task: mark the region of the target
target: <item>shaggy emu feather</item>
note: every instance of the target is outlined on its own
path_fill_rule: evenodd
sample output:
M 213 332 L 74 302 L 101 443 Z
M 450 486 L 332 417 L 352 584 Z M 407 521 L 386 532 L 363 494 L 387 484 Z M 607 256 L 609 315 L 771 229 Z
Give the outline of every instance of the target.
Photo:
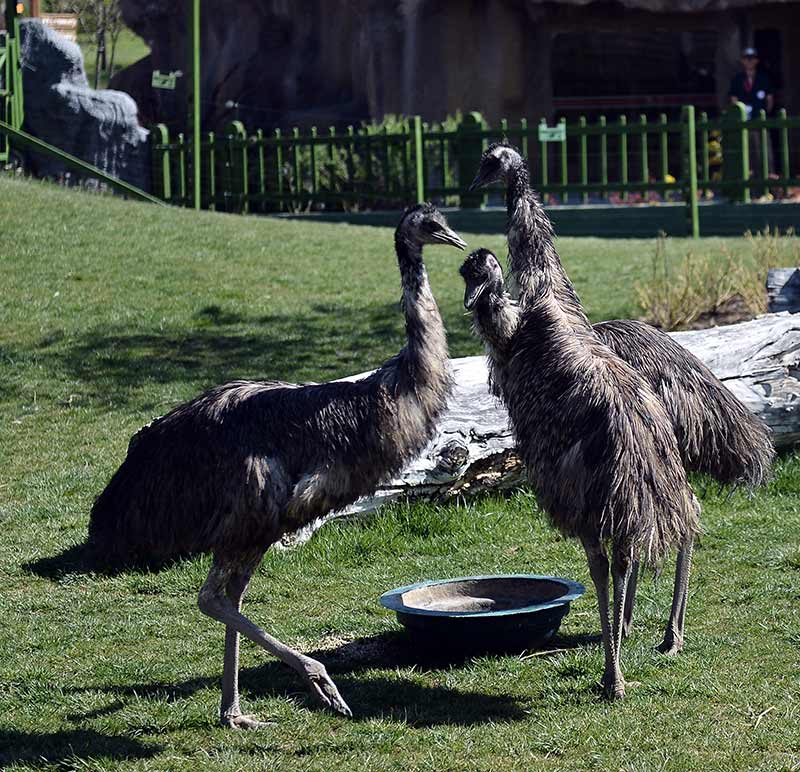
M 260 723 L 240 711 L 238 691 L 238 645 L 240 632 L 296 670 L 323 704 L 348 716 L 351 712 L 321 663 L 294 651 L 250 622 L 240 611 L 242 596 L 265 551 L 285 533 L 298 529 L 331 510 L 347 505 L 395 475 L 431 439 L 451 387 L 445 329 L 430 287 L 422 257 L 422 245 L 441 243 L 464 249 L 464 241 L 448 227 L 443 216 L 430 204 L 408 209 L 395 232 L 395 244 L 402 284 L 407 343 L 400 353 L 361 381 L 300 385 L 277 382 L 233 382 L 211 389 L 142 429 L 131 439 L 126 458 L 94 505 L 89 526 L 89 543 L 99 561 L 115 566 L 140 562 L 159 563 L 185 555 L 213 551 L 213 565 L 199 595 L 200 610 L 226 625 L 220 722 L 229 727 L 252 728 Z
M 554 525 L 567 535 L 581 539 L 598 596 L 605 654 L 604 691 L 611 699 L 624 696 L 625 684 L 619 665 L 627 588 L 636 562 L 641 559 L 653 564 L 660 562 L 672 547 L 680 547 L 682 558 L 670 620 L 661 649 L 674 653 L 681 647 L 688 580 L 689 555 L 698 524 L 699 507 L 688 484 L 672 422 L 659 398 L 644 378 L 606 346 L 590 324 L 555 250 L 551 223 L 532 194 L 522 156 L 505 145 L 494 145 L 485 152 L 473 188 L 501 179 L 508 183 L 508 233 L 510 270 L 519 295 L 519 320 L 500 356 L 502 368 L 493 367 L 493 383 L 508 408 L 517 443 L 541 503 Z M 611 545 L 611 569 L 614 580 L 614 620 L 609 617 L 607 544 Z M 508 317 L 509 305 L 496 304 L 490 311 L 502 311 L 498 328 L 504 333 L 513 327 Z M 468 286 L 464 302 L 473 305 L 481 293 Z M 498 266 L 491 265 L 492 275 L 502 275 Z
M 709 475 L 722 484 L 744 484 L 751 488 L 763 484 L 769 477 L 774 451 L 767 426 L 741 403 L 700 360 L 661 331 L 641 322 L 632 320 L 611 320 L 592 325 L 595 333 L 617 356 L 627 362 L 646 380 L 662 402 L 672 423 L 685 469 Z M 502 271 L 493 255 L 487 259 L 485 251 L 466 260 L 462 274 L 467 284 L 467 293 L 480 300 L 473 308 L 475 331 L 486 342 L 491 381 L 498 396 L 503 374 L 503 359 L 519 319 L 519 308 L 503 289 Z M 505 176 L 507 183 L 509 246 L 524 265 L 526 254 L 536 255 L 554 253 L 552 227 L 531 189 L 524 160 L 516 150 L 501 142 L 488 148 L 484 157 L 486 175 Z M 626 597 L 623 636 L 630 632 L 639 566 L 634 565 Z M 561 270 L 561 292 L 569 305 L 578 300 L 571 285 Z M 680 552 L 677 562 L 684 564 L 687 556 Z

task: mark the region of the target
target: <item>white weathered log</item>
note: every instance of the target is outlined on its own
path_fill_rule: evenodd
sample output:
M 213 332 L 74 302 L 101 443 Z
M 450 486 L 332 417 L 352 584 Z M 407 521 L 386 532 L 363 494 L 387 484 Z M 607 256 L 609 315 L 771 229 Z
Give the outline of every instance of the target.
M 768 271 L 766 285 L 768 300 L 768 312 L 773 313 L 786 311 L 794 313 L 800 311 L 800 268 L 790 267 L 792 268 L 775 268 Z
M 507 489 L 519 485 L 524 478 L 524 471 L 516 453 L 506 410 L 488 391 L 485 359 L 481 356 L 452 359 L 455 387 L 436 436 L 423 453 L 394 480 L 380 489 L 374 496 L 361 499 L 346 509 L 322 519 L 291 541 L 302 540 L 332 516 L 369 512 L 390 501 L 403 497 L 445 498 L 482 491 Z M 749 322 L 703 330 L 673 333 L 675 339 L 702 360 L 743 403 L 771 427 L 776 447 L 787 447 L 800 442 L 800 315 L 782 313 L 765 315 Z M 358 380 L 366 374 L 361 374 L 343 380 Z

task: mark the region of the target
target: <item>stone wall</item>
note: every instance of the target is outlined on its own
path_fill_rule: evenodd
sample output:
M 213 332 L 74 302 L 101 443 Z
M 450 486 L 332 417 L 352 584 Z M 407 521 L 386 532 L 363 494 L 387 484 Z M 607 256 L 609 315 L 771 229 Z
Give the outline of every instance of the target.
M 729 81 L 750 30 L 769 25 L 784 30 L 783 61 L 787 84 L 786 100 L 795 112 L 800 110 L 800 49 L 796 45 L 800 8 L 796 0 L 765 3 L 748 0 L 560 0 L 284 0 L 202 0 L 202 94 L 204 127 L 216 128 L 237 117 L 251 126 L 324 124 L 380 116 L 388 112 L 418 113 L 433 121 L 457 110 L 480 110 L 490 121 L 502 116 L 536 118 L 553 114 L 552 50 L 559 33 L 602 29 L 623 36 L 628 32 L 658 36 L 661 30 L 716 30 L 718 42 L 715 55 L 716 91 L 719 102 L 725 102 Z M 185 125 L 185 82 L 174 92 L 159 92 L 149 87 L 152 70 L 185 70 L 187 47 L 187 0 L 122 0 L 125 21 L 151 45 L 152 55 L 119 74 L 113 85 L 134 95 L 144 121 L 162 120 L 176 129 Z

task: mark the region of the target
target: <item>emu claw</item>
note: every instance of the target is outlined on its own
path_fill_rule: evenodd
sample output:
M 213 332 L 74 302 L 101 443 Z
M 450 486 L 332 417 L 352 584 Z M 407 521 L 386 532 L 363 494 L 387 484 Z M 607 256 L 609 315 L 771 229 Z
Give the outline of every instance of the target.
M 346 717 L 352 717 L 352 712 L 347 704 L 341 696 L 336 686 L 321 663 L 311 659 L 305 666 L 304 674 L 313 695 L 326 707 Z
M 268 722 L 257 720 L 253 715 L 237 714 L 239 715 L 222 716 L 220 720 L 222 726 L 233 729 L 246 730 L 251 730 L 263 728 L 273 722 Z
M 683 649 L 683 640 L 671 635 L 667 635 L 662 642 L 656 648 L 657 651 L 668 656 L 675 656 Z

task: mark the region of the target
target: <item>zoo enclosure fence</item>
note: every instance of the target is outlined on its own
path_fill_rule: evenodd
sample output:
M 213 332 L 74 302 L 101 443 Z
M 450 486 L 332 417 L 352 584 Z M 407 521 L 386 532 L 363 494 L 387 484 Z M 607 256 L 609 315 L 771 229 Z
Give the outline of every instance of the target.
M 23 123 L 22 78 L 20 65 L 19 30 L 19 20 L 7 8 L 5 22 L 6 29 L 0 31 L 0 120 L 18 130 Z M 8 163 L 10 156 L 10 145 L 9 138 L 6 133 L 0 132 L 0 163 Z
M 533 184 L 549 204 L 585 204 L 682 202 L 686 207 L 688 234 L 699 234 L 698 200 L 714 198 L 747 204 L 753 195 L 782 196 L 799 184 L 800 148 L 800 117 L 789 117 L 783 109 L 772 119 L 763 114 L 748 122 L 742 105 L 735 105 L 715 119 L 686 106 L 676 121 L 662 114 L 658 120 L 629 121 L 624 115 L 612 123 L 603 116 L 591 124 L 584 116 L 569 124 L 563 119 L 555 126 L 523 120 L 514 125 L 503 119 L 494 129 L 476 112 L 444 124 L 426 124 L 417 116 L 395 120 L 391 125 L 363 125 L 357 128 L 280 132 L 249 131 L 236 120 L 222 132 L 204 134 L 201 144 L 201 206 L 229 212 L 260 213 L 398 208 L 414 201 L 430 200 L 463 208 L 484 207 L 488 194 L 467 191 L 486 144 L 503 138 L 518 146 L 529 160 Z M 190 183 L 191 143 L 181 134 L 171 138 L 166 127 L 158 124 L 152 132 L 153 194 L 176 205 L 191 205 Z

